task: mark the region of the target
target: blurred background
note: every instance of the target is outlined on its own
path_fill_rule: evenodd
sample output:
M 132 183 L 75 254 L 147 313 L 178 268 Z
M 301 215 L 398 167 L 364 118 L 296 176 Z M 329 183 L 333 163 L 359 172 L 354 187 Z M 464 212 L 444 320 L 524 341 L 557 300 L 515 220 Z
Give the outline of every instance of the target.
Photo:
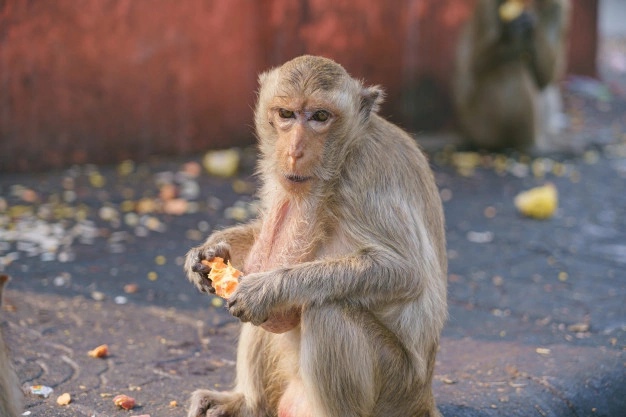
M 86 163 L 109 164 L 127 159 L 144 160 L 154 155 L 190 155 L 212 149 L 253 143 L 252 113 L 258 73 L 304 53 L 324 55 L 340 62 L 354 76 L 385 87 L 388 97 L 381 114 L 414 133 L 444 132 L 455 128 L 449 88 L 456 42 L 461 25 L 466 21 L 475 2 L 464 0 L 400 0 L 389 2 L 370 0 L 269 0 L 265 1 L 233 0 L 140 1 L 124 0 L 56 0 L 44 1 L 0 0 L 0 172 L 39 171 Z M 626 35 L 626 2 L 622 0 L 573 0 L 572 28 L 568 52 L 568 75 L 601 77 L 596 64 L 602 50 L 598 37 L 605 32 L 615 36 Z

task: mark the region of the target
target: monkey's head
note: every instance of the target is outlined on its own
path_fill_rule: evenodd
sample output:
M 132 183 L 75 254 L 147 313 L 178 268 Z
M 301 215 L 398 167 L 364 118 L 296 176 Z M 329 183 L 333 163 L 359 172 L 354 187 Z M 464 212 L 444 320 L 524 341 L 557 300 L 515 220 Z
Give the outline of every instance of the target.
M 255 114 L 255 123 L 262 156 L 260 170 L 263 175 L 272 175 L 289 192 L 297 194 L 306 193 L 316 184 L 330 180 L 338 171 L 342 159 L 351 141 L 367 127 L 372 113 L 377 111 L 384 95 L 379 87 L 364 87 L 362 83 L 352 78 L 342 66 L 327 58 L 311 56 L 301 56 L 258 76 L 260 86 Z

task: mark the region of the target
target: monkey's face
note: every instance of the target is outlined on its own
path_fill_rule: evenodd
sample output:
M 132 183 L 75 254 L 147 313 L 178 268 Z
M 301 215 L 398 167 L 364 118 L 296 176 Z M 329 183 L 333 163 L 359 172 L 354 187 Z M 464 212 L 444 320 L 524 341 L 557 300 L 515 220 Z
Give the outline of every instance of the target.
M 277 162 L 276 167 L 276 173 L 280 182 L 287 190 L 300 192 L 308 190 L 314 183 L 320 180 L 319 171 L 322 164 L 325 144 L 332 126 L 338 117 L 337 110 L 331 108 L 327 100 L 318 100 L 311 98 L 275 97 L 269 110 L 269 121 L 276 131 L 276 140 L 275 149 Z
M 262 156 L 260 160 L 260 172 L 269 180 L 278 182 L 287 192 L 302 196 L 314 190 L 320 190 L 317 186 L 330 181 L 339 172 L 342 156 L 353 139 L 358 136 L 382 100 L 382 90 L 376 86 L 364 88 L 361 82 L 350 77 L 340 65 L 326 58 L 309 56 L 301 56 L 259 76 L 260 89 L 255 114 L 255 124 Z

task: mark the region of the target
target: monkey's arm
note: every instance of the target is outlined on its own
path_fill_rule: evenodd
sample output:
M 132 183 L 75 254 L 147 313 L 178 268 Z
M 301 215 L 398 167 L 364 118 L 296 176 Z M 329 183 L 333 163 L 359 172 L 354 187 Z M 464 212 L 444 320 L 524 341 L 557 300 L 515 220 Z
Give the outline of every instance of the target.
M 235 226 L 212 233 L 202 245 L 193 248 L 187 253 L 184 266 L 188 279 L 202 291 L 214 292 L 208 277 L 209 268 L 200 263 L 204 258 L 208 260 L 218 256 L 230 261 L 236 268 L 242 268 L 245 260 L 258 234 L 260 227 L 260 221 L 257 220 L 250 223 Z
M 386 304 L 406 301 L 418 298 L 426 282 L 424 272 L 410 266 L 408 262 L 387 249 L 379 247 L 364 248 L 353 255 L 340 258 L 307 262 L 291 267 L 250 275 L 241 280 L 237 291 L 228 299 L 229 312 L 243 321 L 258 325 L 266 321 L 273 309 L 288 305 L 322 305 L 327 302 L 345 302 L 369 308 Z
M 8 281 L 9 283 L 10 278 L 8 275 L 2 274 L 0 276 L 0 307 L 2 304 L 3 296 L 3 292 L 4 286 Z
M 537 2 L 536 9 L 537 10 L 538 22 L 534 35 L 530 57 L 530 67 L 539 88 L 541 89 L 555 80 L 558 75 L 559 67 L 564 59 L 564 46 L 568 22 L 568 11 L 565 6 L 565 2 L 557 0 L 543 0 Z
M 490 71 L 509 62 L 519 60 L 522 55 L 531 53 L 530 39 L 535 22 L 532 16 L 526 12 L 509 22 L 502 21 L 498 14 L 497 2 L 485 1 L 479 3 L 463 37 L 468 39 L 462 39 L 462 44 L 471 50 L 466 55 L 471 61 L 469 65 L 473 74 L 486 74 Z
M 359 250 L 354 254 L 338 258 L 315 261 L 298 265 L 292 268 L 277 271 L 281 281 L 279 291 L 284 293 L 282 297 L 296 304 L 321 304 L 325 302 L 345 300 L 366 304 L 390 301 L 398 301 L 412 299 L 418 297 L 424 283 L 418 265 L 411 266 L 408 260 L 389 249 L 379 246 L 368 246 Z
M 349 245 L 356 248 L 353 252 L 343 256 L 325 258 L 271 271 L 248 275 L 240 281 L 239 287 L 229 300 L 229 311 L 244 322 L 251 322 L 256 325 L 263 323 L 274 309 L 289 305 L 321 305 L 328 302 L 345 302 L 370 308 L 387 304 L 417 299 L 427 285 L 432 285 L 433 280 L 444 282 L 444 272 L 437 256 L 438 251 L 432 242 L 437 239 L 429 235 L 422 216 L 417 213 L 418 204 L 407 203 L 394 207 L 390 204 L 381 209 L 381 201 L 391 201 L 382 192 L 368 202 L 361 201 L 361 214 L 350 221 L 354 227 L 350 232 Z M 396 194 L 395 199 L 404 197 Z

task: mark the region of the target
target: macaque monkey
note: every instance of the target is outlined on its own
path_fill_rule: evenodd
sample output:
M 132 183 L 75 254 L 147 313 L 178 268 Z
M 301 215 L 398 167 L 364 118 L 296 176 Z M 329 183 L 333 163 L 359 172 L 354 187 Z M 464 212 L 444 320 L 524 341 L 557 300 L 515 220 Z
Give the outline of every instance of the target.
M 454 84 L 454 98 L 461 132 L 471 145 L 488 150 L 511 148 L 522 150 L 548 151 L 567 150 L 573 144 L 565 143 L 559 133 L 563 125 L 563 120 L 560 90 L 557 84 L 565 69 L 566 38 L 569 22 L 570 0 L 478 0 L 474 12 L 461 34 L 458 46 Z
M 1 330 L 0 332 L 0 416 L 5 417 L 16 417 L 22 414 L 22 403 L 23 397 L 19 382 L 12 366 L 8 350 L 4 342 Z M 10 278 L 6 275 L 0 275 L 0 307 L 2 304 L 2 300 L 4 285 Z
M 194 391 L 188 416 L 371 417 L 439 416 L 431 387 L 439 336 L 447 316 L 446 291 L 447 266 L 443 212 L 435 182 L 426 157 L 407 133 L 376 114 L 384 94 L 378 86 L 367 87 L 350 76 L 343 67 L 324 57 L 302 56 L 260 75 L 255 121 L 260 153 L 259 164 L 261 212 L 257 220 L 213 233 L 204 244 L 189 251 L 184 265 L 189 279 L 202 291 L 213 292 L 203 260 L 222 256 L 244 273 L 235 292 L 228 299 L 228 310 L 243 322 L 237 355 L 236 385 L 231 392 Z
M 350 76 L 341 65 L 322 57 L 302 56 L 260 75 L 255 120 L 260 152 L 259 164 L 261 212 L 257 220 L 213 233 L 205 243 L 187 253 L 185 267 L 188 277 L 201 291 L 213 291 L 202 260 L 221 256 L 245 273 L 227 303 L 229 311 L 243 322 L 237 355 L 236 386 L 232 392 L 194 391 L 188 416 L 371 417 L 439 416 L 432 393 L 431 384 L 440 333 L 447 316 L 446 287 L 447 266 L 443 216 L 440 198 L 426 157 L 407 133 L 376 114 L 383 94 L 378 86 L 367 87 Z

